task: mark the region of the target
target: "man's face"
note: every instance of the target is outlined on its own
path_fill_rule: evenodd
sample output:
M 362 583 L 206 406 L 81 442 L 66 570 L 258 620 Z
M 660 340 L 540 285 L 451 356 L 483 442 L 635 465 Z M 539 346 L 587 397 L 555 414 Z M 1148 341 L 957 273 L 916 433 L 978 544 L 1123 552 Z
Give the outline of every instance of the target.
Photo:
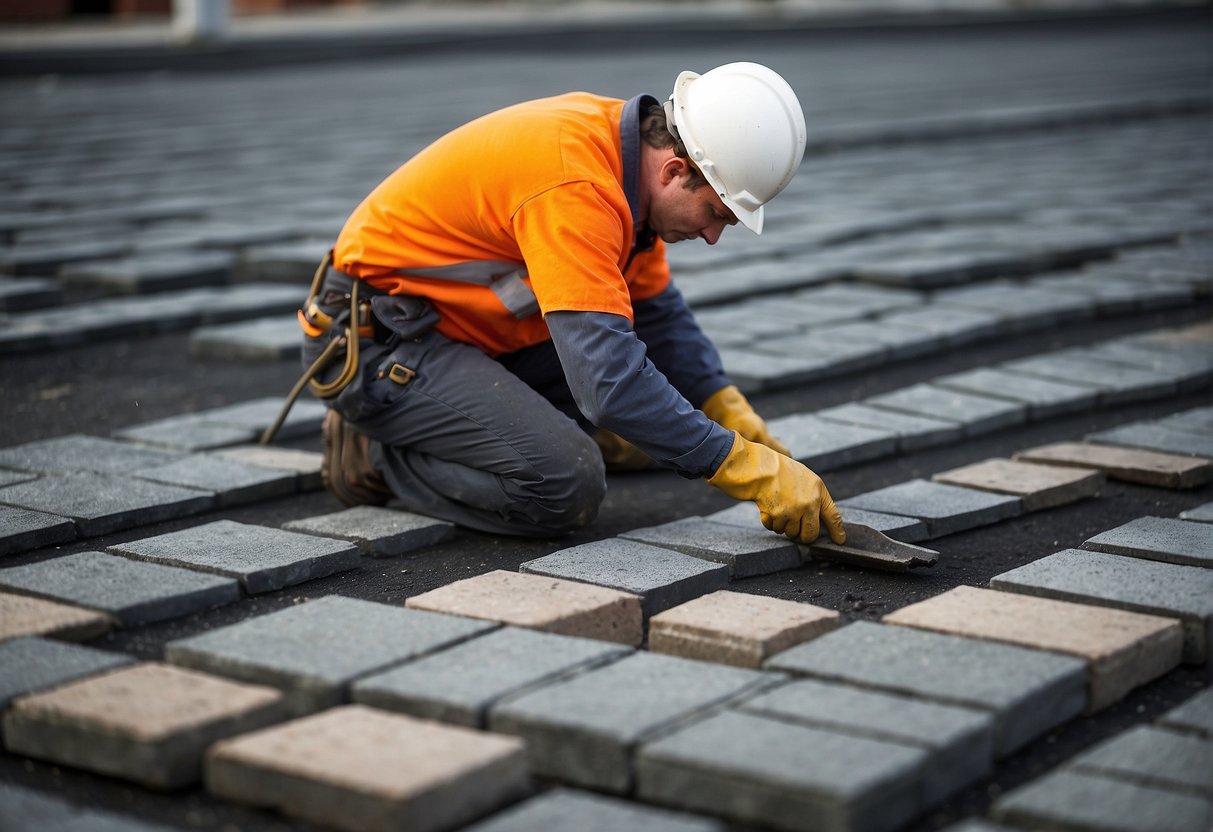
M 675 164 L 664 167 L 659 186 L 651 201 L 647 224 L 666 244 L 684 240 L 703 239 L 710 245 L 716 244 L 726 226 L 737 224 L 737 219 L 711 187 L 705 184 L 692 190 L 684 186 L 691 176 L 689 166 L 684 160 L 674 160 Z

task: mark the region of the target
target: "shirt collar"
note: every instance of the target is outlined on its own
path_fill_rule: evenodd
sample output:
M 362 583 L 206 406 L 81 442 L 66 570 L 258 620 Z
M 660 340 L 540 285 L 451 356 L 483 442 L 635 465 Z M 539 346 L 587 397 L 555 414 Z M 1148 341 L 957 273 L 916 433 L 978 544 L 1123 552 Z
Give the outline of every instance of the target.
M 655 243 L 655 236 L 651 230 L 639 221 L 639 176 L 641 147 L 640 126 L 640 116 L 646 105 L 659 103 L 655 97 L 643 93 L 626 102 L 621 115 L 620 126 L 624 178 L 623 184 L 633 223 L 634 234 L 633 249 L 645 250 L 652 248 Z

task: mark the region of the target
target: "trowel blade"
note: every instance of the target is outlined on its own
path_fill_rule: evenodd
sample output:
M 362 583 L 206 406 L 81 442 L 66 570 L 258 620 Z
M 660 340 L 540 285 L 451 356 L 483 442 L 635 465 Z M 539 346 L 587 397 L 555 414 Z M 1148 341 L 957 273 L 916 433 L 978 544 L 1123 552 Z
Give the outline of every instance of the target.
M 860 523 L 843 522 L 847 537 L 845 545 L 836 545 L 825 536 L 809 546 L 809 554 L 812 558 L 893 571 L 907 571 L 914 568 L 934 566 L 939 558 L 937 551 L 893 540 L 874 528 Z

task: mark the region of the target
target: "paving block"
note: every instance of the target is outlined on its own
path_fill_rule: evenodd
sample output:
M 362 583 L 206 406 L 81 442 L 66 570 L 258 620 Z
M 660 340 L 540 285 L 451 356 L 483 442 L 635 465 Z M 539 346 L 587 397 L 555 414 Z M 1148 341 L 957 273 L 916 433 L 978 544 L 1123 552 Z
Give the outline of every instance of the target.
M 932 385 L 991 398 L 1003 399 L 1028 405 L 1028 419 L 1037 420 L 1092 409 L 1097 405 L 1098 393 L 1095 388 L 1060 381 L 1013 374 L 997 368 L 979 368 L 934 379 Z
M 198 328 L 191 333 L 189 345 L 190 355 L 196 359 L 246 362 L 279 361 L 296 358 L 300 355 L 302 339 L 299 323 L 296 318 L 286 314 L 281 314 L 274 317 L 249 320 Z
M 208 493 L 129 477 L 94 473 L 79 473 L 48 476 L 0 488 L 0 503 L 67 517 L 73 521 L 79 537 L 92 537 L 142 525 L 191 516 L 214 507 L 214 497 Z
M 1062 768 L 1000 797 L 991 808 L 991 818 L 1017 828 L 1046 829 L 1089 829 L 1104 832 L 1136 832 L 1147 829 L 1174 832 L 1207 832 L 1213 819 L 1213 809 L 1207 800 L 1176 792 L 1137 785 L 1119 780 Z
M 1207 524 L 1180 519 L 1147 516 L 1094 536 L 1082 544 L 1083 549 L 1193 566 L 1213 567 L 1213 526 Z
M 1007 362 L 1000 368 L 1012 374 L 1050 379 L 1098 389 L 1100 404 L 1109 405 L 1150 400 L 1175 393 L 1179 382 L 1155 371 L 1097 360 L 1079 351 L 1071 351 L 1039 356 Z
M 267 427 L 274 423 L 283 405 L 281 398 L 265 397 L 209 410 L 156 420 L 115 431 L 114 436 L 134 442 L 182 451 L 209 450 L 256 442 Z M 326 409 L 324 402 L 301 399 L 294 406 L 276 436 L 281 441 L 318 436 Z
M 749 529 L 727 524 L 717 524 L 700 517 L 688 517 L 657 526 L 636 529 L 620 534 L 621 538 L 673 550 L 694 557 L 727 565 L 730 575 L 735 578 L 751 577 L 798 567 L 801 561 L 797 545 L 784 536 L 775 534 L 761 527 Z
M 5 710 L 12 699 L 59 685 L 72 680 L 118 667 L 133 661 L 128 655 L 28 635 L 0 643 L 0 710 Z
M 598 640 L 571 637 L 512 627 L 505 627 L 442 651 L 357 681 L 352 688 L 352 700 L 366 705 L 478 728 L 484 727 L 489 707 L 506 698 L 549 683 L 582 670 L 624 657 L 632 652 L 631 648 Z
M 964 436 L 973 436 L 1023 424 L 1027 418 L 1027 407 L 1022 403 L 961 392 L 925 383 L 915 385 L 865 399 L 863 403 L 868 406 L 958 423 Z
M 1213 632 L 1213 570 L 1077 549 L 1067 549 L 996 576 L 990 580 L 990 588 L 1043 597 L 1118 608 L 1147 614 L 1181 619 L 1184 629 L 1183 661 L 1202 665 L 1207 659 Z
M 721 590 L 687 602 L 654 616 L 649 623 L 649 649 L 656 652 L 756 669 L 769 656 L 835 628 L 841 619 L 837 612 L 807 604 L 745 593 Z
M 1213 800 L 1213 741 L 1149 726 L 1139 725 L 1097 745 L 1073 758 L 1067 766 L 1076 771 L 1129 781 L 1140 785 L 1189 793 L 1195 796 Z
M 869 342 L 881 345 L 884 349 L 888 360 L 903 360 L 936 352 L 944 348 L 944 339 L 918 327 L 892 324 L 883 320 L 865 320 L 840 323 L 828 322 L 816 330 L 821 338 L 827 338 L 835 342 L 845 342 L 853 340 L 860 343 Z
M 906 824 L 921 811 L 920 780 L 930 754 L 924 749 L 775 720 L 748 713 L 725 711 L 643 746 L 637 756 L 637 790 L 640 798 L 773 828 L 809 832 L 889 832 Z
M 56 796 L 8 783 L 0 783 L 0 828 L 14 832 L 49 830 L 60 832 L 171 832 L 170 828 L 102 811 L 87 809 L 70 803 Z
M 994 458 L 933 475 L 934 482 L 1017 496 L 1021 499 L 1024 512 L 1030 512 L 1056 507 L 1097 495 L 1106 480 L 1104 474 L 1098 470 L 1040 464 Z
M 456 532 L 454 524 L 402 510 L 372 506 L 357 506 L 339 512 L 295 520 L 284 524 L 283 529 L 351 541 L 357 545 L 364 554 L 376 557 L 393 557 L 440 544 L 453 538 Z
M 740 710 L 765 717 L 886 742 L 923 748 L 931 753 L 924 766 L 921 799 L 922 806 L 935 805 L 957 791 L 992 772 L 994 721 L 990 713 L 976 709 L 919 700 L 906 696 L 865 690 L 847 685 L 802 679 L 761 694 L 740 704 Z
M 718 821 L 663 809 L 640 805 L 620 799 L 562 787 L 557 787 L 466 828 L 463 832 L 534 832 L 538 830 L 576 830 L 580 832 L 726 832 L 725 826 Z
M 1089 434 L 1084 438 L 1089 442 L 1100 444 L 1142 449 L 1206 459 L 1213 458 L 1213 436 L 1204 436 L 1147 422 L 1130 424 Z
M 577 581 L 637 596 L 642 613 L 647 617 L 729 585 L 729 566 L 645 543 L 614 537 L 564 549 L 518 565 L 518 571 L 526 575 L 545 576 L 564 581 Z M 527 593 L 564 592 L 564 588 L 529 579 Z M 631 639 L 632 631 L 628 620 L 627 637 Z M 514 581 L 500 576 L 500 582 Z M 626 639 L 624 644 L 640 644 Z
M 207 454 L 191 454 L 169 463 L 132 471 L 131 476 L 152 481 L 208 492 L 214 495 L 218 508 L 262 501 L 296 492 L 296 478 L 294 474 L 280 469 L 268 468 Z
M 0 587 L 41 598 L 73 604 L 105 613 L 123 627 L 132 627 L 180 617 L 232 603 L 241 597 L 239 586 L 231 579 L 153 563 L 143 563 L 96 551 L 85 551 L 0 570 Z
M 229 282 L 235 266 L 235 258 L 225 252 L 179 251 L 144 253 L 120 259 L 78 262 L 64 266 L 59 272 L 59 279 L 67 284 L 91 286 L 116 294 L 142 294 L 167 290 L 220 285 Z
M 0 280 L 0 312 L 11 313 L 56 306 L 62 302 L 62 291 L 57 281 L 41 278 L 14 278 L 6 277 Z
M 11 752 L 129 780 L 154 788 L 168 789 L 186 786 L 200 779 L 203 752 L 213 741 L 263 727 L 286 718 L 281 693 L 272 688 L 229 681 L 205 674 L 158 663 L 138 663 L 18 699 L 4 717 L 4 745 Z
M 982 491 L 919 479 L 915 479 L 839 501 L 838 505 L 843 512 L 852 508 L 918 518 L 926 523 L 930 538 L 936 538 L 1018 516 L 1022 511 L 1019 497 L 998 495 Z
M 402 829 L 436 832 L 453 829 L 524 796 L 529 788 L 525 747 L 519 740 L 389 713 L 352 704 L 216 743 L 206 755 L 205 772 L 206 789 L 221 798 L 260 807 L 271 807 L 299 819 L 354 832 L 385 832 Z
M 852 508 L 840 508 L 844 521 L 862 523 L 878 530 L 890 537 L 910 544 L 926 539 L 928 535 L 926 524 L 919 519 Z M 739 502 L 729 508 L 703 517 L 711 522 L 738 526 L 751 529 L 762 528 L 759 510 L 753 502 Z
M 792 356 L 763 353 L 740 346 L 722 346 L 719 350 L 723 365 L 730 378 L 742 389 L 751 393 L 804 383 L 832 375 L 836 372 L 829 357 L 821 354 Z
M 318 264 L 328 251 L 332 242 L 318 241 L 291 242 L 252 247 L 242 251 L 238 277 L 243 280 L 294 283 L 307 286 Z M 333 240 L 340 227 L 338 223 L 331 236 Z
M 38 473 L 17 471 L 5 469 L 0 469 L 0 487 L 6 486 L 35 479 L 39 476 Z
M 80 261 L 123 256 L 131 249 L 129 242 L 111 239 L 107 240 L 89 240 L 52 243 L 46 242 L 0 249 L 0 270 L 17 275 L 55 275 L 64 264 Z
M 1213 460 L 1157 452 L 1153 451 L 1077 442 L 1060 442 L 1015 453 L 1013 459 L 1055 465 L 1065 465 L 1102 470 L 1108 478 L 1164 488 L 1194 488 L 1213 480 Z
M 1213 688 L 1207 688 L 1192 697 L 1183 704 L 1172 709 L 1158 718 L 1157 724 L 1168 729 L 1198 736 L 1207 740 L 1213 740 Z
M 213 455 L 263 467 L 290 471 L 296 474 L 297 489 L 302 492 L 323 489 L 322 472 L 323 455 L 317 452 L 258 445 L 241 445 L 212 451 Z
M 271 685 L 285 691 L 287 708 L 294 714 L 304 714 L 348 701 L 348 687 L 354 680 L 460 642 L 493 629 L 492 624 L 338 596 L 325 597 L 166 644 L 165 657 L 171 663 L 247 682 Z
M 1183 642 L 1182 626 L 1177 619 L 965 586 L 960 586 L 927 600 L 903 608 L 883 617 L 883 622 L 1073 655 L 1087 663 L 1088 711 L 1097 711 L 1119 700 L 1131 690 L 1165 674 L 1181 662 Z
M 526 740 L 531 767 L 536 774 L 613 793 L 626 793 L 632 784 L 632 758 L 635 748 L 659 731 L 667 730 L 726 702 L 761 689 L 778 679 L 778 675 L 644 652 L 629 657 L 526 694 L 490 708 L 489 723 L 491 730 L 521 736 Z
M 816 471 L 827 471 L 892 455 L 897 447 L 898 435 L 893 431 L 824 420 L 812 414 L 797 414 L 770 420 L 768 425 L 773 435 L 778 436 L 795 458 Z
M 249 594 L 269 592 L 359 566 L 359 549 L 346 542 L 227 520 L 220 520 L 179 531 L 113 545 L 107 551 L 132 558 L 237 578 Z
M 109 474 L 121 474 L 148 467 L 169 463 L 179 458 L 180 454 L 142 447 L 125 442 L 79 434 L 34 441 L 0 450 L 0 466 L 25 471 L 56 474 L 82 471 Z
M 1075 658 L 1008 645 L 862 621 L 858 621 L 781 653 L 764 662 L 764 668 L 827 681 L 836 681 L 882 691 L 909 695 L 923 699 L 991 711 L 995 719 L 995 755 L 1004 757 L 1046 731 L 1081 713 L 1086 705 L 1084 663 Z
M 107 615 L 97 611 L 0 590 L 0 642 L 23 636 L 40 636 L 67 641 L 86 641 L 108 632 L 114 624 Z
M 15 507 L 0 505 L 0 556 L 10 554 L 24 552 L 74 540 L 76 536 L 75 524 L 69 519 L 48 513 Z
M 997 314 L 986 310 L 949 309 L 945 315 L 932 308 L 925 307 L 920 309 L 893 312 L 880 318 L 880 322 L 902 327 L 917 327 L 932 337 L 942 340 L 944 347 L 956 347 L 995 337 L 1003 327 Z
M 873 407 L 859 403 L 849 403 L 817 411 L 815 415 L 824 420 L 890 431 L 897 434 L 897 448 L 902 451 L 911 451 L 959 441 L 962 435 L 961 425 L 955 422 Z

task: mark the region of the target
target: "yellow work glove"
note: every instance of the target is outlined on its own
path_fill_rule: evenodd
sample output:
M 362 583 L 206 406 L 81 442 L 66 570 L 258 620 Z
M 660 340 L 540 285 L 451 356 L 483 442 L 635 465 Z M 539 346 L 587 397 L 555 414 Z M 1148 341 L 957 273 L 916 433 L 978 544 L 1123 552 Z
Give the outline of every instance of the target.
M 761 444 L 750 441 L 736 433 L 732 449 L 717 471 L 707 482 L 735 499 L 752 501 L 758 506 L 762 523 L 766 528 L 804 544 L 809 544 L 818 537 L 821 521 L 832 540 L 838 544 L 844 543 L 846 538 L 841 515 L 822 480 L 806 466 Z
M 701 410 L 710 419 L 727 429 L 740 433 L 742 437 L 753 442 L 757 442 L 785 456 L 791 456 L 790 451 L 771 434 L 766 423 L 754 410 L 746 398 L 736 386 L 730 385 L 716 392 L 703 403 Z
M 600 428 L 594 435 L 593 439 L 601 452 L 606 469 L 613 472 L 622 472 L 646 470 L 653 464 L 653 460 L 644 452 L 626 440 L 614 433 Z

